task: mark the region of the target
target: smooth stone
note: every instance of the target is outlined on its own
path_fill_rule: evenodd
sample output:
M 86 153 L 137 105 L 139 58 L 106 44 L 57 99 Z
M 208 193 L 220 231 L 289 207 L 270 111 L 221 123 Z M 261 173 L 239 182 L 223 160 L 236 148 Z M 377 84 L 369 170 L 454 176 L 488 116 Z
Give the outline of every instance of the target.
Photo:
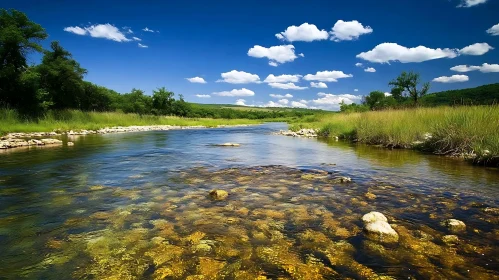
M 67 142 L 67 146 L 74 146 L 74 142 Z
M 366 224 L 375 222 L 379 221 L 386 222 L 388 221 L 386 217 L 381 213 L 379 212 L 373 211 L 366 214 L 362 217 L 362 221 Z
M 367 224 L 364 229 L 365 229 L 367 237 L 370 239 L 382 242 L 387 243 L 397 242 L 399 237 L 397 233 L 387 222 L 378 220 L 380 221 L 378 221 L 372 222 Z
M 219 144 L 215 146 L 231 147 L 238 147 L 241 145 L 237 143 L 222 143 L 224 144 Z
M 218 200 L 223 200 L 227 198 L 228 194 L 228 192 L 224 190 L 213 190 L 209 193 L 211 198 Z
M 443 227 L 444 226 L 447 227 L 450 231 L 455 233 L 464 231 L 466 230 L 466 226 L 465 223 L 459 220 L 455 219 L 448 219 L 442 222 Z
M 446 235 L 442 237 L 442 242 L 449 246 L 453 245 L 459 242 L 459 240 L 458 236 L 454 235 Z

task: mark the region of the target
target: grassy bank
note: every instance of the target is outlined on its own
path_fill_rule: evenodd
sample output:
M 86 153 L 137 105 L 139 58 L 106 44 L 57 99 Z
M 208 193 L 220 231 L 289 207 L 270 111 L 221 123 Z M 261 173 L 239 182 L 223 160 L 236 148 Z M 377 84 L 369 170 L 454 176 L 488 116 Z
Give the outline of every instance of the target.
M 119 126 L 152 125 L 164 125 L 195 126 L 200 125 L 210 127 L 221 125 L 256 124 L 264 122 L 262 120 L 238 119 L 220 119 L 198 118 L 191 118 L 171 117 L 148 115 L 128 114 L 113 112 L 84 112 L 77 110 L 50 111 L 40 117 L 32 119 L 21 116 L 16 110 L 6 109 L 0 109 L 0 136 L 10 132 L 48 132 L 56 130 L 66 131 L 83 129 L 94 130 L 106 127 Z
M 370 144 L 380 144 L 388 147 L 403 148 L 417 148 L 438 154 L 461 155 L 467 155 L 477 162 L 495 165 L 499 164 L 499 105 L 487 106 L 419 108 L 413 109 L 378 111 L 346 114 L 342 113 L 334 113 L 309 116 L 291 124 L 291 129 L 296 130 L 302 128 L 313 128 L 320 129 L 320 136 L 336 136 Z

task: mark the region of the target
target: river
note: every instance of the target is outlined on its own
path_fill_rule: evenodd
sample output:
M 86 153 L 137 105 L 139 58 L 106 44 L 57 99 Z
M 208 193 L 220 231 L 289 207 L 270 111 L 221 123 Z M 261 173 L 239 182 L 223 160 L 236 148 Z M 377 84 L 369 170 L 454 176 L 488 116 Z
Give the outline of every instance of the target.
M 464 161 L 405 150 L 392 150 L 340 141 L 285 137 L 271 133 L 287 127 L 280 123 L 229 128 L 158 131 L 72 137 L 75 146 L 46 147 L 0 151 L 0 279 L 340 279 L 348 277 L 356 279 L 426 279 L 497 279 L 499 270 L 499 171 L 493 168 L 475 167 Z M 371 211 L 382 212 L 398 234 L 398 242 L 386 242 L 369 238 L 363 228 L 362 216 Z M 463 221 L 467 229 L 453 232 L 441 222 L 451 218 Z M 230 194 L 226 200 L 212 200 L 208 194 L 212 189 L 226 190 Z M 219 147 L 213 145 L 227 142 L 240 143 L 241 147 Z M 458 237 L 451 242 L 442 241 L 450 234 Z M 337 180 L 349 177 L 351 182 Z

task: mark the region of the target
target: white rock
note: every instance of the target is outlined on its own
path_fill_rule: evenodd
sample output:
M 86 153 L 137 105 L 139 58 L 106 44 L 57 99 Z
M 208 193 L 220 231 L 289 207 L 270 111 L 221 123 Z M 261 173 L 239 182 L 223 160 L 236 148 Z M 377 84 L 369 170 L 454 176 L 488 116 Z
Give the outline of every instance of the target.
M 368 223 L 365 227 L 365 231 L 367 232 L 367 236 L 371 239 L 374 239 L 383 242 L 397 242 L 398 240 L 398 234 L 387 222 L 379 220 L 374 222 Z
M 459 220 L 455 219 L 448 219 L 444 221 L 443 220 L 442 225 L 447 227 L 452 232 L 458 232 L 466 230 L 466 226 L 465 223 Z
M 386 217 L 381 213 L 380 212 L 372 211 L 372 212 L 365 214 L 362 218 L 362 220 L 365 224 L 379 221 L 386 222 L 388 221 Z

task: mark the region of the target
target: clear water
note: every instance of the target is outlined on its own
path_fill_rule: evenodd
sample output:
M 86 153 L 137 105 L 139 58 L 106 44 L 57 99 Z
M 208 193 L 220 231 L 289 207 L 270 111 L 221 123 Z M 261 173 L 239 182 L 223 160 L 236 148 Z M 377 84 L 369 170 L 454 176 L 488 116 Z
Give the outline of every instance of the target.
M 241 279 L 334 279 L 343 278 L 370 279 L 378 277 L 410 278 L 496 279 L 499 268 L 499 170 L 470 166 L 459 160 L 402 150 L 392 150 L 333 141 L 279 136 L 270 133 L 286 128 L 286 124 L 267 124 L 261 126 L 81 136 L 73 138 L 75 147 L 49 147 L 0 151 L 0 279 Z M 363 231 L 361 216 L 371 211 L 383 212 L 399 235 L 397 244 L 370 240 Z M 441 237 L 452 234 L 441 222 L 451 217 L 466 223 L 466 230 L 456 233 L 460 241 L 451 245 L 444 244 Z M 207 194 L 214 188 L 228 190 L 229 198 L 215 202 Z M 241 147 L 218 147 L 211 145 L 226 142 L 240 143 Z M 341 176 L 351 177 L 352 183 L 341 183 L 335 179 Z M 314 170 L 328 171 L 325 176 Z

